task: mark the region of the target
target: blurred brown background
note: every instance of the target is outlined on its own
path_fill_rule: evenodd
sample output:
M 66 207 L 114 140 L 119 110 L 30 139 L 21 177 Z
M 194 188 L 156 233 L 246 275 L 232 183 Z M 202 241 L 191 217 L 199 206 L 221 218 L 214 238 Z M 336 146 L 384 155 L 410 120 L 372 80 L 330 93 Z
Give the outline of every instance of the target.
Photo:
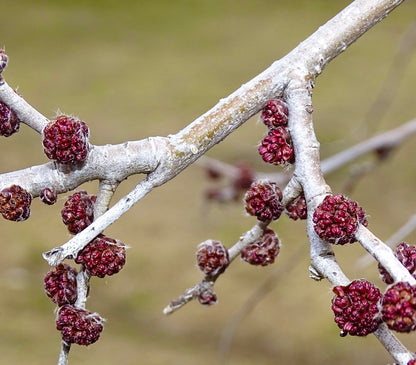
M 79 116 L 90 126 L 92 143 L 104 144 L 174 133 L 281 57 L 347 5 L 349 1 L 304 0 L 300 1 L 245 0 L 117 1 L 16 1 L 0 0 L 0 46 L 4 46 L 9 56 L 9 64 L 4 75 L 8 83 L 42 113 L 51 118 L 59 111 Z M 233 316 L 256 289 L 276 271 L 282 271 L 273 289 L 239 325 L 225 364 L 385 364 L 393 361 L 375 338 L 341 338 L 330 308 L 331 286 L 325 281 L 318 283 L 308 278 L 308 249 L 304 223 L 290 221 L 285 216 L 272 225 L 284 244 L 277 262 L 269 267 L 258 268 L 237 261 L 217 283 L 218 305 L 206 309 L 194 301 L 168 318 L 161 313 L 167 303 L 202 278 L 194 263 L 197 244 L 211 237 L 230 247 L 255 221 L 245 216 L 242 204 L 219 205 L 205 202 L 202 195 L 208 184 L 202 169 L 195 164 L 172 181 L 153 192 L 105 232 L 131 246 L 125 268 L 116 276 L 104 279 L 93 278 L 88 308 L 108 319 L 100 341 L 88 348 L 72 346 L 70 364 L 220 364 L 221 337 Z M 416 2 L 409 1 L 400 7 L 329 65 L 317 81 L 314 97 L 316 131 L 325 157 L 415 117 L 414 86 L 416 79 L 416 58 L 414 52 L 392 101 L 382 118 L 366 118 L 367 110 L 377 98 L 402 38 L 416 14 Z M 2 253 L 0 271 L 0 364 L 54 364 L 57 360 L 60 339 L 54 323 L 54 306 L 43 293 L 43 277 L 49 268 L 40 254 L 70 239 L 59 213 L 66 198 L 62 195 L 57 204 L 49 208 L 35 199 L 30 220 L 20 223 L 0 221 Z M 369 228 L 385 240 L 414 213 L 415 202 L 413 158 L 415 151 L 414 140 L 407 143 L 383 166 L 360 181 L 351 196 L 359 201 L 369 215 Z M 262 162 L 255 148 L 267 130 L 254 118 L 208 154 L 230 163 L 245 161 L 260 171 L 277 171 Z M 18 134 L 0 141 L 0 173 L 46 162 L 39 135 L 23 125 Z M 354 261 L 365 253 L 358 244 L 335 248 L 338 259 L 350 279 L 365 277 L 384 290 L 374 263 L 364 270 L 357 268 Z M 350 166 L 327 177 L 335 192 L 341 192 L 350 171 Z M 142 176 L 133 176 L 121 185 L 114 201 L 132 189 Z M 415 351 L 415 335 L 400 336 Z M 94 194 L 98 183 L 92 182 L 82 187 Z M 416 235 L 412 233 L 406 241 L 416 243 Z

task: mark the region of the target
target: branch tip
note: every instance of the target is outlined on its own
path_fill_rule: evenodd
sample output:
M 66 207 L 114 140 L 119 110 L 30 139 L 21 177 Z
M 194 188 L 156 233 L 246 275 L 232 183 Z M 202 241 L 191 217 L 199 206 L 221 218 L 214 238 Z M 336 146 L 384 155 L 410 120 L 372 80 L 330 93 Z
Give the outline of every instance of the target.
M 66 257 L 63 255 L 63 251 L 62 247 L 58 247 L 46 252 L 42 253 L 42 257 L 47 261 L 50 266 L 56 266 L 62 262 Z

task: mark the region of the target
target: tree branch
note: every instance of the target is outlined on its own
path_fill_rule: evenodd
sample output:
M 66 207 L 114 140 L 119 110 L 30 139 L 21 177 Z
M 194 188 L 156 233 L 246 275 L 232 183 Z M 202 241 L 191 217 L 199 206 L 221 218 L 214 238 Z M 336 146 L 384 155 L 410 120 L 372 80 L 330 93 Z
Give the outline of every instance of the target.
M 167 315 L 172 313 L 179 309 L 192 300 L 197 298 L 200 294 L 208 289 L 211 289 L 218 278 L 222 273 L 220 273 L 214 276 L 207 275 L 198 283 L 193 287 L 188 289 L 181 295 L 177 298 L 173 300 L 164 308 L 163 313 Z M 242 235 L 239 241 L 234 244 L 228 251 L 230 264 L 235 260 L 243 249 L 249 245 L 259 240 L 262 236 L 264 231 L 270 222 L 265 222 L 257 221 L 256 225 Z

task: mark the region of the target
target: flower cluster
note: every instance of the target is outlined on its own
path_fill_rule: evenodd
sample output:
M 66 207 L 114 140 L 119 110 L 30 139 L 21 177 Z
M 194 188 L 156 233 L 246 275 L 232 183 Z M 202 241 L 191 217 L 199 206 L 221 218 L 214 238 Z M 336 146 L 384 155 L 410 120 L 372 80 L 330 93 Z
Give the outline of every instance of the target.
M 290 164 L 295 161 L 295 157 L 292 142 L 288 128 L 288 108 L 285 102 L 279 99 L 273 99 L 268 102 L 261 114 L 261 118 L 269 130 L 267 136 L 262 141 L 258 149 L 258 150 L 264 161 L 275 165 Z
M 285 212 L 291 219 L 295 220 L 299 219 L 303 220 L 307 219 L 307 207 L 305 198 L 303 194 L 302 194 L 295 199 L 285 206 Z
M 90 312 L 84 309 L 67 304 L 61 307 L 58 312 L 56 323 L 56 327 L 62 334 L 62 339 L 67 343 L 73 343 L 87 346 L 94 343 L 98 340 L 103 329 L 103 319 L 98 314 Z
M 42 189 L 40 193 L 39 197 L 42 202 L 47 205 L 52 205 L 56 203 L 58 198 L 56 190 L 54 188 L 50 188 L 46 187 L 47 188 Z
M 367 225 L 365 214 L 361 207 L 355 202 L 347 198 L 341 194 L 331 195 L 326 196 L 320 205 L 315 209 L 313 216 L 314 229 L 315 231 L 321 239 L 334 244 L 342 245 L 355 242 L 355 233 L 359 224 Z
M 389 328 L 398 332 L 408 332 L 416 330 L 416 288 L 408 283 L 404 282 L 399 282 L 389 287 L 383 297 L 382 304 L 382 318 Z
M 120 271 L 126 262 L 126 246 L 118 240 L 113 239 L 100 234 L 77 254 L 75 262 L 83 265 L 90 275 L 102 278 L 107 275 L 110 276 Z
M 369 282 L 365 280 L 356 280 L 345 286 L 337 286 L 332 289 L 335 295 L 332 301 L 332 309 L 335 315 L 335 321 L 341 330 L 341 334 L 342 338 L 348 334 L 356 336 L 364 336 L 375 331 L 378 327 L 380 323 L 379 309 L 378 306 L 381 298 L 381 294 L 379 289 Z
M 64 115 L 60 115 L 47 124 L 43 131 L 43 141 L 44 151 L 48 158 L 63 164 L 75 164 L 84 161 L 87 157 L 90 147 L 88 138 L 89 136 L 89 129 L 83 121 L 71 116 Z
M 46 295 L 51 298 L 52 302 L 60 306 L 67 304 L 74 304 L 77 298 L 77 270 L 73 267 L 69 265 L 62 263 L 50 270 L 46 275 L 44 279 L 44 286 Z
M 395 249 L 394 254 L 397 258 L 408 271 L 416 278 L 416 248 L 414 245 L 410 245 L 405 242 L 401 242 Z M 381 264 L 378 264 L 378 269 L 380 273 L 382 280 L 387 284 L 392 284 L 394 281 L 390 274 L 387 271 Z
M 85 190 L 81 190 L 68 197 L 61 212 L 63 222 L 71 233 L 76 234 L 83 230 L 93 222 L 94 218 L 94 204 L 96 200 L 96 196 L 88 194 Z
M 5 219 L 13 221 L 22 221 L 28 219 L 30 215 L 30 205 L 32 201 L 32 197 L 30 193 L 25 190 L 25 189 L 18 185 L 13 185 L 0 191 L 0 212 Z
M 265 266 L 274 263 L 275 259 L 280 251 L 280 241 L 277 235 L 271 228 L 267 227 L 262 237 L 259 241 L 253 243 L 244 248 L 241 252 L 241 258 L 245 261 L 252 265 L 257 265 Z
M 275 182 L 267 180 L 259 180 L 254 182 L 246 193 L 244 198 L 245 200 L 247 213 L 251 215 L 256 216 L 258 220 L 262 221 L 275 220 L 279 218 L 284 208 L 281 203 L 282 197 L 282 192 Z
M 20 126 L 20 121 L 17 116 L 15 112 L 7 105 L 4 102 L 0 101 L 0 136 L 8 137 L 15 133 L 19 130 Z
M 332 301 L 332 309 L 335 316 L 334 320 L 341 329 L 342 338 L 348 334 L 356 336 L 364 336 L 375 331 L 382 322 L 386 323 L 389 329 L 399 332 L 408 332 L 416 330 L 416 287 L 406 282 L 398 282 L 388 287 L 383 296 L 379 289 L 369 282 L 363 279 L 355 280 L 346 286 L 337 286 L 332 289 L 335 295 Z
M 206 275 L 214 276 L 218 274 L 223 273 L 229 264 L 229 256 L 228 251 L 219 241 L 211 240 L 207 240 L 198 245 L 198 249 L 196 254 L 197 260 L 197 265 L 202 272 Z

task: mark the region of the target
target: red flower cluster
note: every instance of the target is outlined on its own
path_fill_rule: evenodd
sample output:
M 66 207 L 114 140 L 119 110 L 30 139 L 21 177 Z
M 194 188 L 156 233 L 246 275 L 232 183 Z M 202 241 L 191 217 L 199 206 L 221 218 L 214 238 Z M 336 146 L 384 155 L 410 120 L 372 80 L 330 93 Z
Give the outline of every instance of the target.
M 64 115 L 60 115 L 55 118 L 56 119 L 47 124 L 43 131 L 43 141 L 44 151 L 48 158 L 63 164 L 75 164 L 84 161 L 86 158 L 90 147 L 88 139 L 89 135 L 89 130 L 84 122 L 76 118 Z
M 204 274 L 214 276 L 221 273 L 225 271 L 229 264 L 229 256 L 228 251 L 219 241 L 211 240 L 207 240 L 198 245 L 198 249 L 196 254 L 197 260 L 197 265 Z
M 46 295 L 51 298 L 52 302 L 56 303 L 58 306 L 62 306 L 66 304 L 74 304 L 77 298 L 77 282 L 76 278 L 77 274 L 77 270 L 69 265 L 62 263 L 55 267 L 47 273 L 44 279 L 44 286 Z
M 274 99 L 269 101 L 263 110 L 261 116 L 264 123 L 269 129 L 268 135 L 263 139 L 258 149 L 259 152 L 265 162 L 275 164 L 273 165 L 289 164 L 295 161 L 294 151 L 289 131 L 287 127 L 288 123 L 288 108 L 285 102 L 279 99 Z
M 0 136 L 8 137 L 15 133 L 19 130 L 20 126 L 20 121 L 17 116 L 15 112 L 7 105 L 4 102 L 0 101 Z
M 83 230 L 93 222 L 94 218 L 94 204 L 96 200 L 96 196 L 88 194 L 85 190 L 81 190 L 68 197 L 61 212 L 62 219 L 64 224 L 67 225 L 69 232 L 76 234 Z
M 30 205 L 32 201 L 32 197 L 30 193 L 29 193 L 19 185 L 13 185 L 0 191 L 0 212 L 5 219 L 15 221 L 22 221 L 27 219 L 30 215 Z
M 245 194 L 246 210 L 250 215 L 256 216 L 259 221 L 275 220 L 279 218 L 284 208 L 281 204 L 282 197 L 282 193 L 280 189 L 276 184 L 277 183 L 267 180 L 258 180 L 253 183 L 250 188 Z
M 360 206 L 355 202 L 347 198 L 341 194 L 326 196 L 320 205 L 316 209 L 313 216 L 314 227 L 315 231 L 321 239 L 331 243 L 342 245 L 355 242 L 355 233 L 359 224 L 367 225 L 365 214 Z
M 332 291 L 336 294 L 332 301 L 332 309 L 335 315 L 335 321 L 340 329 L 342 338 L 348 334 L 356 336 L 364 336 L 375 331 L 380 324 L 380 320 L 378 304 L 381 298 L 380 290 L 368 281 L 362 279 L 353 281 L 348 286 L 335 286 Z
M 103 319 L 98 314 L 70 305 L 65 305 L 60 308 L 56 322 L 56 328 L 61 331 L 63 341 L 67 343 L 74 343 L 87 346 L 94 343 L 98 340 L 103 329 Z
M 106 275 L 110 276 L 120 271 L 126 262 L 126 246 L 118 240 L 113 239 L 101 234 L 100 234 L 77 254 L 75 262 L 83 265 L 90 275 L 96 276 L 102 278 Z
M 241 254 L 241 258 L 245 261 L 253 265 L 258 265 L 265 266 L 273 263 L 278 254 L 280 250 L 280 242 L 278 237 L 272 229 L 268 227 L 265 231 L 260 241 L 254 243 L 249 245 L 242 250 Z

